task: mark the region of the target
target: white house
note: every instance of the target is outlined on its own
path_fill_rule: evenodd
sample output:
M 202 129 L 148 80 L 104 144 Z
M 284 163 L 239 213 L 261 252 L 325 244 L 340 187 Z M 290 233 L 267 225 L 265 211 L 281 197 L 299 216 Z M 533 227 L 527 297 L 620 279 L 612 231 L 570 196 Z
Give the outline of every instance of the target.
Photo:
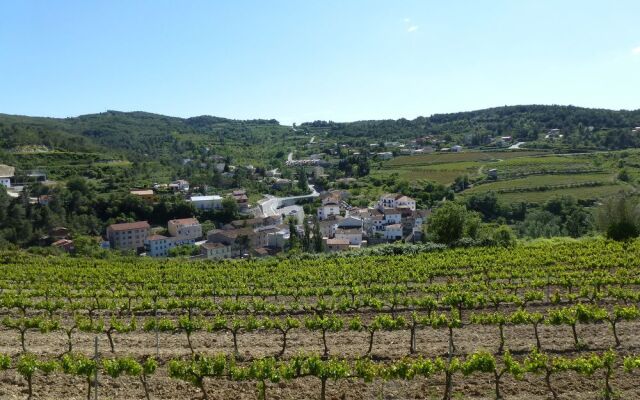
M 383 220 L 384 225 L 397 224 L 401 222 L 402 216 L 402 212 L 399 210 L 395 208 L 387 208 L 383 210 L 384 217 Z
M 152 235 L 147 237 L 144 241 L 144 246 L 148 256 L 155 257 L 167 257 L 171 248 L 175 247 L 176 243 L 174 238 L 167 237 L 162 235 Z
M 11 180 L 14 176 L 15 172 L 15 167 L 0 164 L 0 185 L 4 185 L 7 189 L 11 187 Z
M 222 209 L 222 197 L 217 195 L 210 195 L 208 196 L 193 196 L 189 199 L 196 209 L 203 210 L 210 210 L 212 209 L 217 210 Z
M 325 204 L 324 204 L 318 208 L 317 213 L 318 219 L 320 220 L 324 220 L 334 215 L 340 215 L 340 207 L 337 203 L 333 202 L 329 202 Z
M 455 145 L 450 148 L 451 153 L 452 152 L 462 152 L 463 147 L 459 145 Z
M 219 243 L 214 243 L 206 242 L 201 245 L 201 254 L 205 256 L 207 259 L 214 260 L 220 259 L 231 258 L 232 254 L 232 246 Z
M 416 210 L 416 201 L 413 199 L 408 197 L 401 194 L 386 194 L 382 196 L 378 202 L 378 207 L 381 211 L 386 208 L 408 208 L 411 210 Z
M 384 226 L 384 238 L 387 240 L 398 240 L 402 239 L 402 237 L 403 229 L 401 224 L 393 224 L 389 225 Z
M 393 158 L 393 153 L 391 152 L 380 152 L 376 153 L 377 157 L 382 160 L 388 160 Z
M 361 228 L 337 228 L 335 232 L 334 238 L 340 240 L 344 240 L 348 241 L 350 245 L 354 245 L 358 246 L 361 245 L 363 233 Z
M 171 236 L 175 237 L 180 243 L 178 244 L 192 243 L 201 238 L 202 236 L 202 227 L 196 218 L 185 218 L 183 219 L 176 219 L 168 221 L 168 230 Z

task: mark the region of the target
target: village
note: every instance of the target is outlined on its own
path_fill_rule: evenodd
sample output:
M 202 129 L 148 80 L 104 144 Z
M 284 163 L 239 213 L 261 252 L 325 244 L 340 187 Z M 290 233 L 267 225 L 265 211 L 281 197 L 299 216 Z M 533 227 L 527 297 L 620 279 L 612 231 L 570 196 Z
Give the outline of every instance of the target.
M 250 208 L 243 191 L 239 190 L 230 194 L 241 210 L 257 214 L 246 214 L 249 218 L 235 220 L 220 227 L 205 232 L 197 218 L 170 219 L 166 227 L 153 227 L 146 221 L 141 221 L 113 224 L 107 228 L 103 247 L 116 250 L 133 251 L 142 256 L 157 257 L 168 257 L 172 248 L 187 245 L 196 246 L 199 254 L 191 257 L 201 259 L 213 259 L 259 257 L 278 254 L 291 248 L 292 237 L 309 239 L 321 244 L 322 252 L 337 252 L 397 241 L 418 242 L 422 237 L 422 228 L 429 210 L 417 210 L 415 200 L 401 194 L 386 194 L 380 198 L 377 204 L 367 208 L 355 208 L 348 205 L 346 192 L 333 191 L 316 194 L 320 201 L 316 215 L 305 216 L 300 206 L 284 206 L 284 210 L 295 208 L 289 211 L 265 216 L 260 207 Z M 190 200 L 196 209 L 221 209 L 223 197 L 216 195 L 206 196 L 192 196 Z M 69 245 L 68 239 L 61 239 L 57 245 Z M 151 190 L 139 195 L 151 196 Z M 312 233 L 308 227 L 313 226 Z

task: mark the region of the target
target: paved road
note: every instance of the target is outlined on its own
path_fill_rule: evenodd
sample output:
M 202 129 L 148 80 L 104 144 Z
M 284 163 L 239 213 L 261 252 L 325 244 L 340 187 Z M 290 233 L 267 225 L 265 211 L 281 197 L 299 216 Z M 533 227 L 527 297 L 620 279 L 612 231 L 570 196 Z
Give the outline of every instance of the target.
M 263 217 L 271 216 L 275 215 L 282 214 L 283 210 L 294 206 L 282 207 L 283 204 L 303 200 L 312 199 L 319 196 L 319 194 L 313 185 L 308 185 L 312 193 L 307 195 L 284 197 L 278 197 L 270 195 L 265 195 L 265 198 L 258 201 L 258 208 Z M 294 210 L 291 209 L 287 211 Z
M 509 147 L 509 149 L 520 149 L 520 146 L 524 145 L 527 142 L 519 142 Z
M 290 152 L 287 157 L 287 161 L 293 161 L 293 152 Z

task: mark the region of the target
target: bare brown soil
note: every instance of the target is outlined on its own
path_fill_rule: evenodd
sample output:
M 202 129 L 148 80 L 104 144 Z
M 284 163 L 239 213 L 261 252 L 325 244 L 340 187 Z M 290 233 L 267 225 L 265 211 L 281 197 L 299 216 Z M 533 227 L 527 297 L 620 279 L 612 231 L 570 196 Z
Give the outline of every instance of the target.
M 328 399 L 437 399 L 442 397 L 443 376 L 438 375 L 428 378 L 417 378 L 411 381 L 398 381 L 365 383 L 358 380 L 330 382 L 327 389 Z M 159 357 L 162 365 L 149 381 L 153 399 L 193 399 L 201 397 L 199 391 L 187 383 L 169 378 L 164 363 L 172 357 L 188 357 L 190 353 L 185 334 L 160 334 Z M 36 376 L 35 385 L 35 399 L 86 399 L 86 384 L 83 379 L 56 373 L 50 376 Z M 553 375 L 553 385 L 561 399 L 597 399 L 603 386 L 602 374 L 598 373 L 590 378 L 571 372 Z M 115 334 L 115 354 L 110 352 L 106 334 L 98 335 L 102 357 L 156 355 L 155 333 L 138 332 L 126 334 Z M 498 327 L 471 325 L 455 331 L 455 343 L 460 354 L 467 354 L 480 349 L 496 352 L 498 347 Z M 239 350 L 245 359 L 276 354 L 281 347 L 281 337 L 277 332 L 259 332 L 239 334 Z M 268 385 L 267 399 L 319 399 L 320 383 L 316 378 L 306 378 Z M 527 374 L 521 382 L 507 376 L 503 379 L 502 390 L 506 399 L 546 399 L 550 397 L 542 377 Z M 459 374 L 454 377 L 454 399 L 490 399 L 494 397 L 493 377 L 487 374 L 464 377 Z M 365 333 L 345 331 L 327 334 L 331 355 L 353 358 L 363 355 L 367 349 L 369 336 Z M 405 331 L 375 333 L 373 356 L 383 360 L 401 358 L 409 353 L 409 331 Z M 101 375 L 99 399 L 144 399 L 142 384 L 133 378 L 123 377 L 114 380 Z M 66 335 L 61 332 L 49 333 L 27 332 L 27 350 L 42 356 L 58 357 L 66 348 Z M 574 351 L 570 327 L 540 326 L 540 333 L 543 350 L 568 356 L 581 354 Z M 256 385 L 250 382 L 232 382 L 225 380 L 207 380 L 206 385 L 213 399 L 257 399 Z M 231 353 L 233 348 L 231 334 L 198 332 L 191 337 L 197 352 L 206 354 Z M 417 345 L 419 354 L 429 357 L 444 356 L 447 350 L 447 331 L 424 328 L 418 332 Z M 614 340 L 607 324 L 579 325 L 579 337 L 588 344 L 588 351 L 602 352 L 613 346 Z M 300 352 L 309 353 L 322 353 L 321 333 L 299 329 L 289 333 L 286 357 Z M 507 347 L 520 359 L 535 343 L 532 327 L 528 326 L 506 326 L 505 331 Z M 640 375 L 625 373 L 619 365 L 611 383 L 621 399 L 640 399 Z M 0 399 L 26 399 L 26 384 L 15 370 L 0 372 Z M 619 354 L 640 354 L 640 322 L 619 323 L 619 333 L 622 344 Z M 0 354 L 16 355 L 20 352 L 19 337 L 15 331 L 0 330 Z M 74 337 L 74 350 L 93 355 L 93 342 L 95 335 L 76 333 Z

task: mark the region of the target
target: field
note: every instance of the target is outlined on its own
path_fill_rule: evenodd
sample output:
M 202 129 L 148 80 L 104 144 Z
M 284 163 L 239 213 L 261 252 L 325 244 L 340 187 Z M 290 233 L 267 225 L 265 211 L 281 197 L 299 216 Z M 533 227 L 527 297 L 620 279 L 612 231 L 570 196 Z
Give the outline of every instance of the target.
M 397 174 L 398 178 L 407 180 L 411 182 L 432 181 L 446 185 L 453 183 L 457 177 L 468 176 L 474 183 L 472 187 L 462 192 L 462 197 L 490 191 L 496 192 L 503 203 L 523 202 L 534 203 L 541 203 L 554 196 L 561 195 L 571 195 L 581 200 L 597 200 L 623 190 L 633 190 L 633 185 L 617 179 L 618 172 L 624 166 L 633 182 L 640 174 L 639 153 L 630 151 L 586 154 L 557 154 L 529 151 L 484 152 L 469 151 L 467 152 L 398 157 L 387 162 L 381 168 L 372 170 L 372 176 L 387 177 Z M 496 169 L 498 178 L 495 182 L 488 179 L 488 170 Z
M 604 393 L 626 399 L 639 398 L 640 339 L 636 334 L 640 326 L 638 263 L 640 241 L 623 245 L 599 239 L 538 241 L 511 249 L 479 248 L 451 250 L 402 256 L 331 257 L 303 260 L 251 260 L 214 263 L 133 259 L 94 260 L 62 257 L 43 257 L 10 252 L 0 254 L 0 310 L 3 318 L 0 333 L 0 399 L 26 399 L 29 381 L 36 399 L 82 399 L 92 390 L 97 370 L 99 398 L 146 398 L 160 399 L 225 398 L 321 399 L 496 398 L 496 390 L 507 399 L 547 399 L 556 394 L 559 399 L 593 399 Z M 95 339 L 98 345 L 99 361 L 93 360 Z

